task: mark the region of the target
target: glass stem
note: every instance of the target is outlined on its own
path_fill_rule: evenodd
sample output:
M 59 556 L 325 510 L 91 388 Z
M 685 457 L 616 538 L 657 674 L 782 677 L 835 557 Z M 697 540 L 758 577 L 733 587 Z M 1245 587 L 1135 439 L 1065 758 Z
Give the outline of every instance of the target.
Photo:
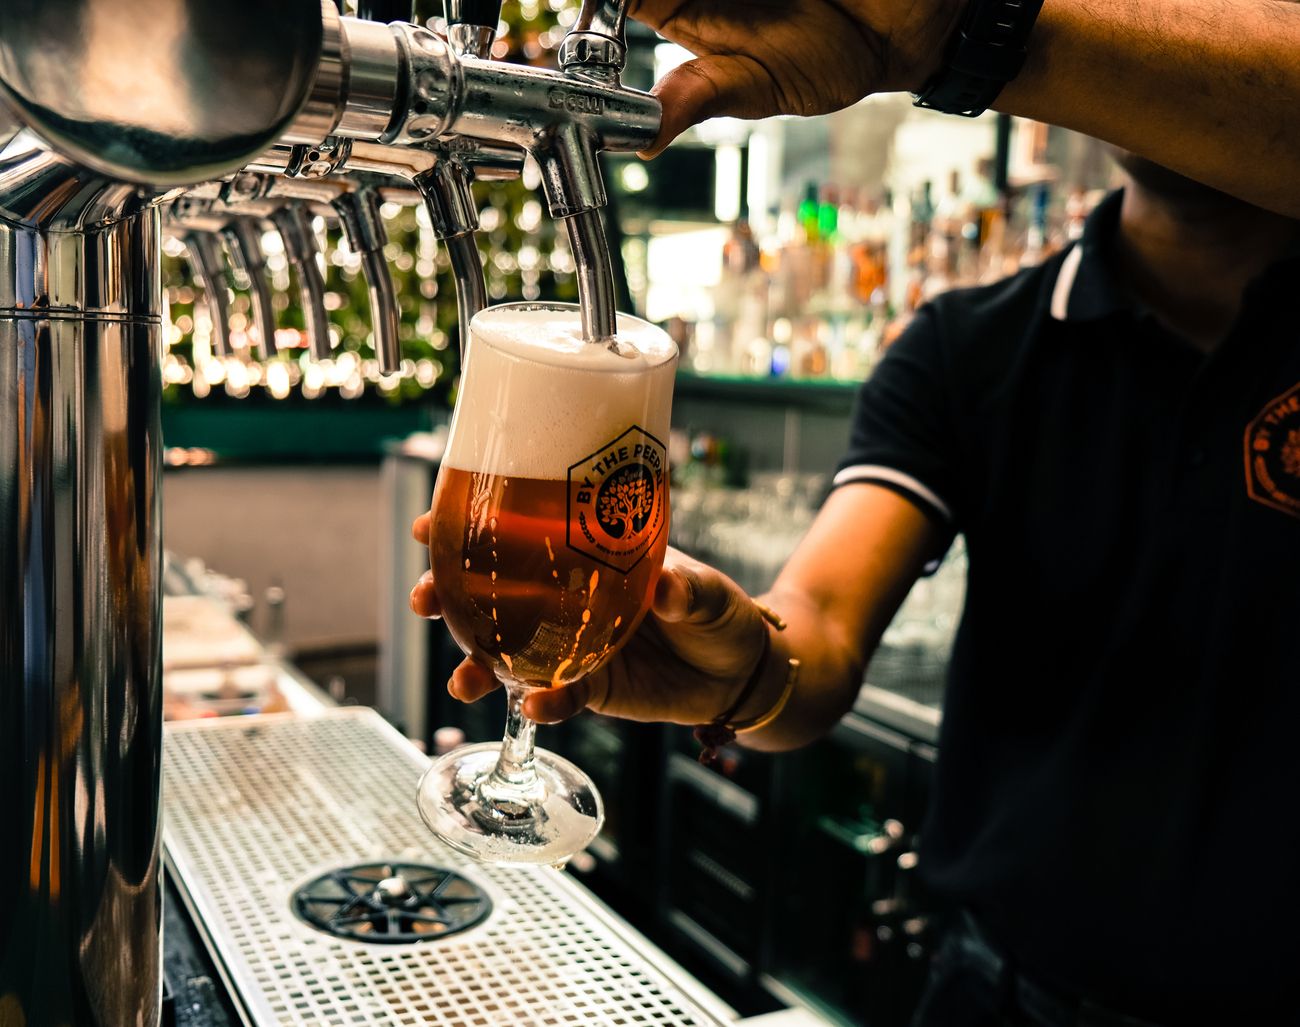
M 506 684 L 507 696 L 507 720 L 499 760 L 491 776 L 497 784 L 517 788 L 528 788 L 536 783 L 537 779 L 534 762 L 534 749 L 536 724 L 523 714 L 522 703 L 528 689 L 515 683 Z

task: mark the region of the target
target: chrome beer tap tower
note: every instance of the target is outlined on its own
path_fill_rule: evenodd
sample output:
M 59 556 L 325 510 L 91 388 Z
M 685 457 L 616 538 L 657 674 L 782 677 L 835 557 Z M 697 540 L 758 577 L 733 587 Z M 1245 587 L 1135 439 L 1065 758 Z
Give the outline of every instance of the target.
M 613 337 L 615 306 L 598 151 L 646 149 L 658 133 L 661 109 L 655 98 L 619 85 L 625 50 L 623 2 L 587 0 L 562 47 L 559 72 L 490 61 L 500 0 L 448 0 L 446 39 L 370 0 L 351 18 L 324 0 L 5 0 L 0 6 L 0 1023 L 155 1027 L 160 1015 L 159 771 L 162 730 L 161 664 L 160 385 L 163 321 L 160 244 L 164 230 L 183 241 L 207 294 L 218 352 L 229 352 L 225 256 L 251 288 L 254 336 L 264 355 L 274 353 L 275 329 L 259 239 L 273 226 L 298 272 L 313 355 L 331 352 L 312 218 L 337 219 L 368 276 L 376 354 L 384 371 L 399 370 L 396 297 L 385 261 L 380 202 L 424 203 L 453 264 L 462 327 L 486 303 L 471 182 L 519 175 L 526 154 L 537 162 L 551 216 L 564 220 L 577 267 L 585 333 L 594 341 Z

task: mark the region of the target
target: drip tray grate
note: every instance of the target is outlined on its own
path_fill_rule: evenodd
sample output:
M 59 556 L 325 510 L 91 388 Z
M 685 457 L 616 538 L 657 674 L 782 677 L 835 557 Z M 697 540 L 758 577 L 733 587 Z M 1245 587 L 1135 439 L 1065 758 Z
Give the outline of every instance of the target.
M 473 863 L 431 837 L 414 809 L 415 785 L 428 761 L 371 710 L 346 709 L 307 718 L 279 716 L 169 723 L 164 748 L 164 840 L 171 869 L 249 1021 L 259 1027 L 274 1025 L 437 1025 L 441 1027 L 713 1027 L 725 1021 L 726 1009 L 561 873 L 543 868 L 491 867 Z M 326 934 L 298 918 L 295 897 L 332 875 L 354 873 L 360 863 L 379 885 L 385 868 L 399 867 L 392 876 L 419 874 L 411 867 L 431 867 L 483 892 L 482 915 L 447 937 L 385 945 Z

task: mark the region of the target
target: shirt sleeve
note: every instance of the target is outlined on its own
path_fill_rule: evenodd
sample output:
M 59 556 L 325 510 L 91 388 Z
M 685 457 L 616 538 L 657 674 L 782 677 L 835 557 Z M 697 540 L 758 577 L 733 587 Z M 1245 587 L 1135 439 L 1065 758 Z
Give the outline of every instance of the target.
M 957 482 L 951 403 L 937 318 L 931 307 L 923 307 L 888 351 L 859 391 L 853 410 L 850 443 L 833 479 L 834 488 L 857 482 L 868 482 L 886 487 L 907 498 L 946 532 L 944 547 L 958 529 L 956 512 Z

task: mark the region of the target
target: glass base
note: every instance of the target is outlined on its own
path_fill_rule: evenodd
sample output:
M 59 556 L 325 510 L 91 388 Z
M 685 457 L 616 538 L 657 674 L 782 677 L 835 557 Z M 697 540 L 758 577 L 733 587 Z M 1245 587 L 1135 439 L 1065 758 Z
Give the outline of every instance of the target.
M 597 835 L 604 821 L 603 801 L 591 780 L 570 761 L 540 748 L 535 751 L 534 772 L 519 784 L 493 776 L 501 749 L 499 742 L 463 746 L 436 759 L 420 780 L 417 792 L 417 808 L 428 827 L 451 847 L 483 862 L 563 866 L 573 855 L 586 847 Z

